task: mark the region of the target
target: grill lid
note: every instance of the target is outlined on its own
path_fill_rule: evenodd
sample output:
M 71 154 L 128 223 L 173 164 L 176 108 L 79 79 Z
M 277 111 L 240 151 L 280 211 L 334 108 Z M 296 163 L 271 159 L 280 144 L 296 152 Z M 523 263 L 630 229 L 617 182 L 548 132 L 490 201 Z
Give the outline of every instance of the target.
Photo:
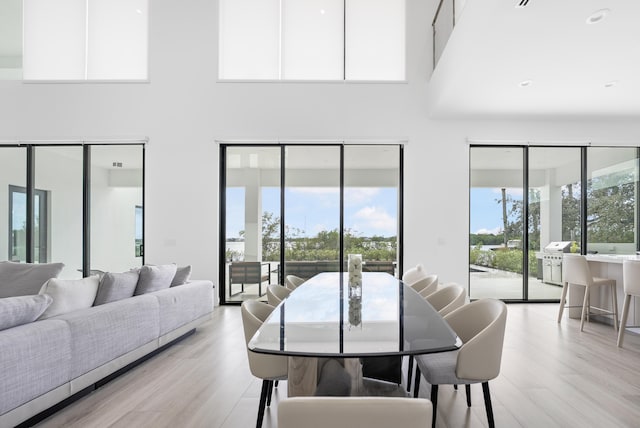
M 560 252 L 565 253 L 569 252 L 570 247 L 572 243 L 572 241 L 554 241 L 556 242 L 551 242 L 544 248 L 544 252 L 553 253 Z

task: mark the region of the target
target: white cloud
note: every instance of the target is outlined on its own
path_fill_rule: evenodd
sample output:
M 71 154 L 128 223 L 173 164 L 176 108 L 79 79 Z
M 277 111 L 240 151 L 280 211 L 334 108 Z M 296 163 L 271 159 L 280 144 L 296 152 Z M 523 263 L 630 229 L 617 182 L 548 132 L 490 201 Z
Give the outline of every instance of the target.
M 344 196 L 345 204 L 353 206 L 354 205 L 362 205 L 371 201 L 380 192 L 380 188 L 373 188 L 369 187 L 367 188 L 345 188 Z
M 365 235 L 373 235 L 392 236 L 396 234 L 397 220 L 380 207 L 373 207 L 369 206 L 361 209 L 352 216 L 356 220 L 353 226 L 355 230 Z
M 498 226 L 496 228 L 490 229 L 482 228 L 476 231 L 475 234 L 492 234 L 496 235 L 501 233 L 502 231 L 502 227 Z

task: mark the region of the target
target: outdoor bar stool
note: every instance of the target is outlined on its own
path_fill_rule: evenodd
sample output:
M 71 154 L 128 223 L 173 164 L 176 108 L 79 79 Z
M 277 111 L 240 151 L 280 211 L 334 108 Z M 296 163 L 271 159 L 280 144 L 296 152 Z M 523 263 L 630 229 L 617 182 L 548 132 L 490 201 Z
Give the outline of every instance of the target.
M 618 316 L 616 290 L 616 281 L 613 279 L 594 277 L 591 273 L 588 263 L 584 255 L 570 254 L 565 254 L 563 258 L 563 286 L 557 322 L 560 323 L 565 305 L 565 301 L 569 284 L 580 285 L 585 287 L 585 293 L 582 308 L 580 330 L 583 332 L 584 320 L 589 317 L 590 309 L 594 309 L 605 315 L 613 315 L 614 329 L 618 331 Z M 591 288 L 597 286 L 609 286 L 612 297 L 612 310 L 590 306 L 590 298 Z
M 618 347 L 622 347 L 623 343 L 631 298 L 633 296 L 640 296 L 640 260 L 623 260 L 623 285 L 625 298 L 624 299 L 621 322 L 619 329 L 617 344 Z

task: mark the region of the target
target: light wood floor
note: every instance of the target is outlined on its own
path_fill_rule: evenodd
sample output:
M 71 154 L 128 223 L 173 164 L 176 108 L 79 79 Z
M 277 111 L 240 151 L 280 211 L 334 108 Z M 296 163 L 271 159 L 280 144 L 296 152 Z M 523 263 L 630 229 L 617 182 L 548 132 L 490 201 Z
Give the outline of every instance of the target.
M 556 322 L 557 305 L 511 304 L 509 309 L 501 375 L 490 383 L 497 427 L 640 427 L 640 336 L 629 334 L 625 337 L 625 349 L 616 348 L 616 336 L 611 326 L 594 323 L 585 325 L 585 331 L 580 334 L 578 321 L 565 318 L 559 326 Z M 249 372 L 242 330 L 239 307 L 218 307 L 210 320 L 192 336 L 42 422 L 38 427 L 219 427 L 230 428 L 255 426 L 260 384 Z M 447 386 L 441 386 L 438 407 L 438 427 L 483 427 L 487 425 L 480 385 L 473 385 L 472 390 L 472 408 L 466 408 L 463 388 L 457 392 Z M 286 398 L 286 384 L 281 383 L 265 416 L 264 428 L 276 427 L 277 402 Z M 430 386 L 423 381 L 420 396 L 428 396 Z

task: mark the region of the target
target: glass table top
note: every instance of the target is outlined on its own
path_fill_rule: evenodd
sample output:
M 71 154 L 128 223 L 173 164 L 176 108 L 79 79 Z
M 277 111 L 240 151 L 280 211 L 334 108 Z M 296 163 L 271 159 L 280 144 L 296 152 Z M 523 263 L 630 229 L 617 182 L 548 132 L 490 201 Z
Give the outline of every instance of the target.
M 297 288 L 276 308 L 249 342 L 249 349 L 256 352 L 294 356 L 338 357 L 360 357 L 382 355 L 402 355 L 430 353 L 457 349 L 461 343 L 454 332 L 435 309 L 423 298 L 410 287 L 387 273 L 363 272 L 361 290 L 350 288 L 347 273 L 326 272 L 315 276 Z

